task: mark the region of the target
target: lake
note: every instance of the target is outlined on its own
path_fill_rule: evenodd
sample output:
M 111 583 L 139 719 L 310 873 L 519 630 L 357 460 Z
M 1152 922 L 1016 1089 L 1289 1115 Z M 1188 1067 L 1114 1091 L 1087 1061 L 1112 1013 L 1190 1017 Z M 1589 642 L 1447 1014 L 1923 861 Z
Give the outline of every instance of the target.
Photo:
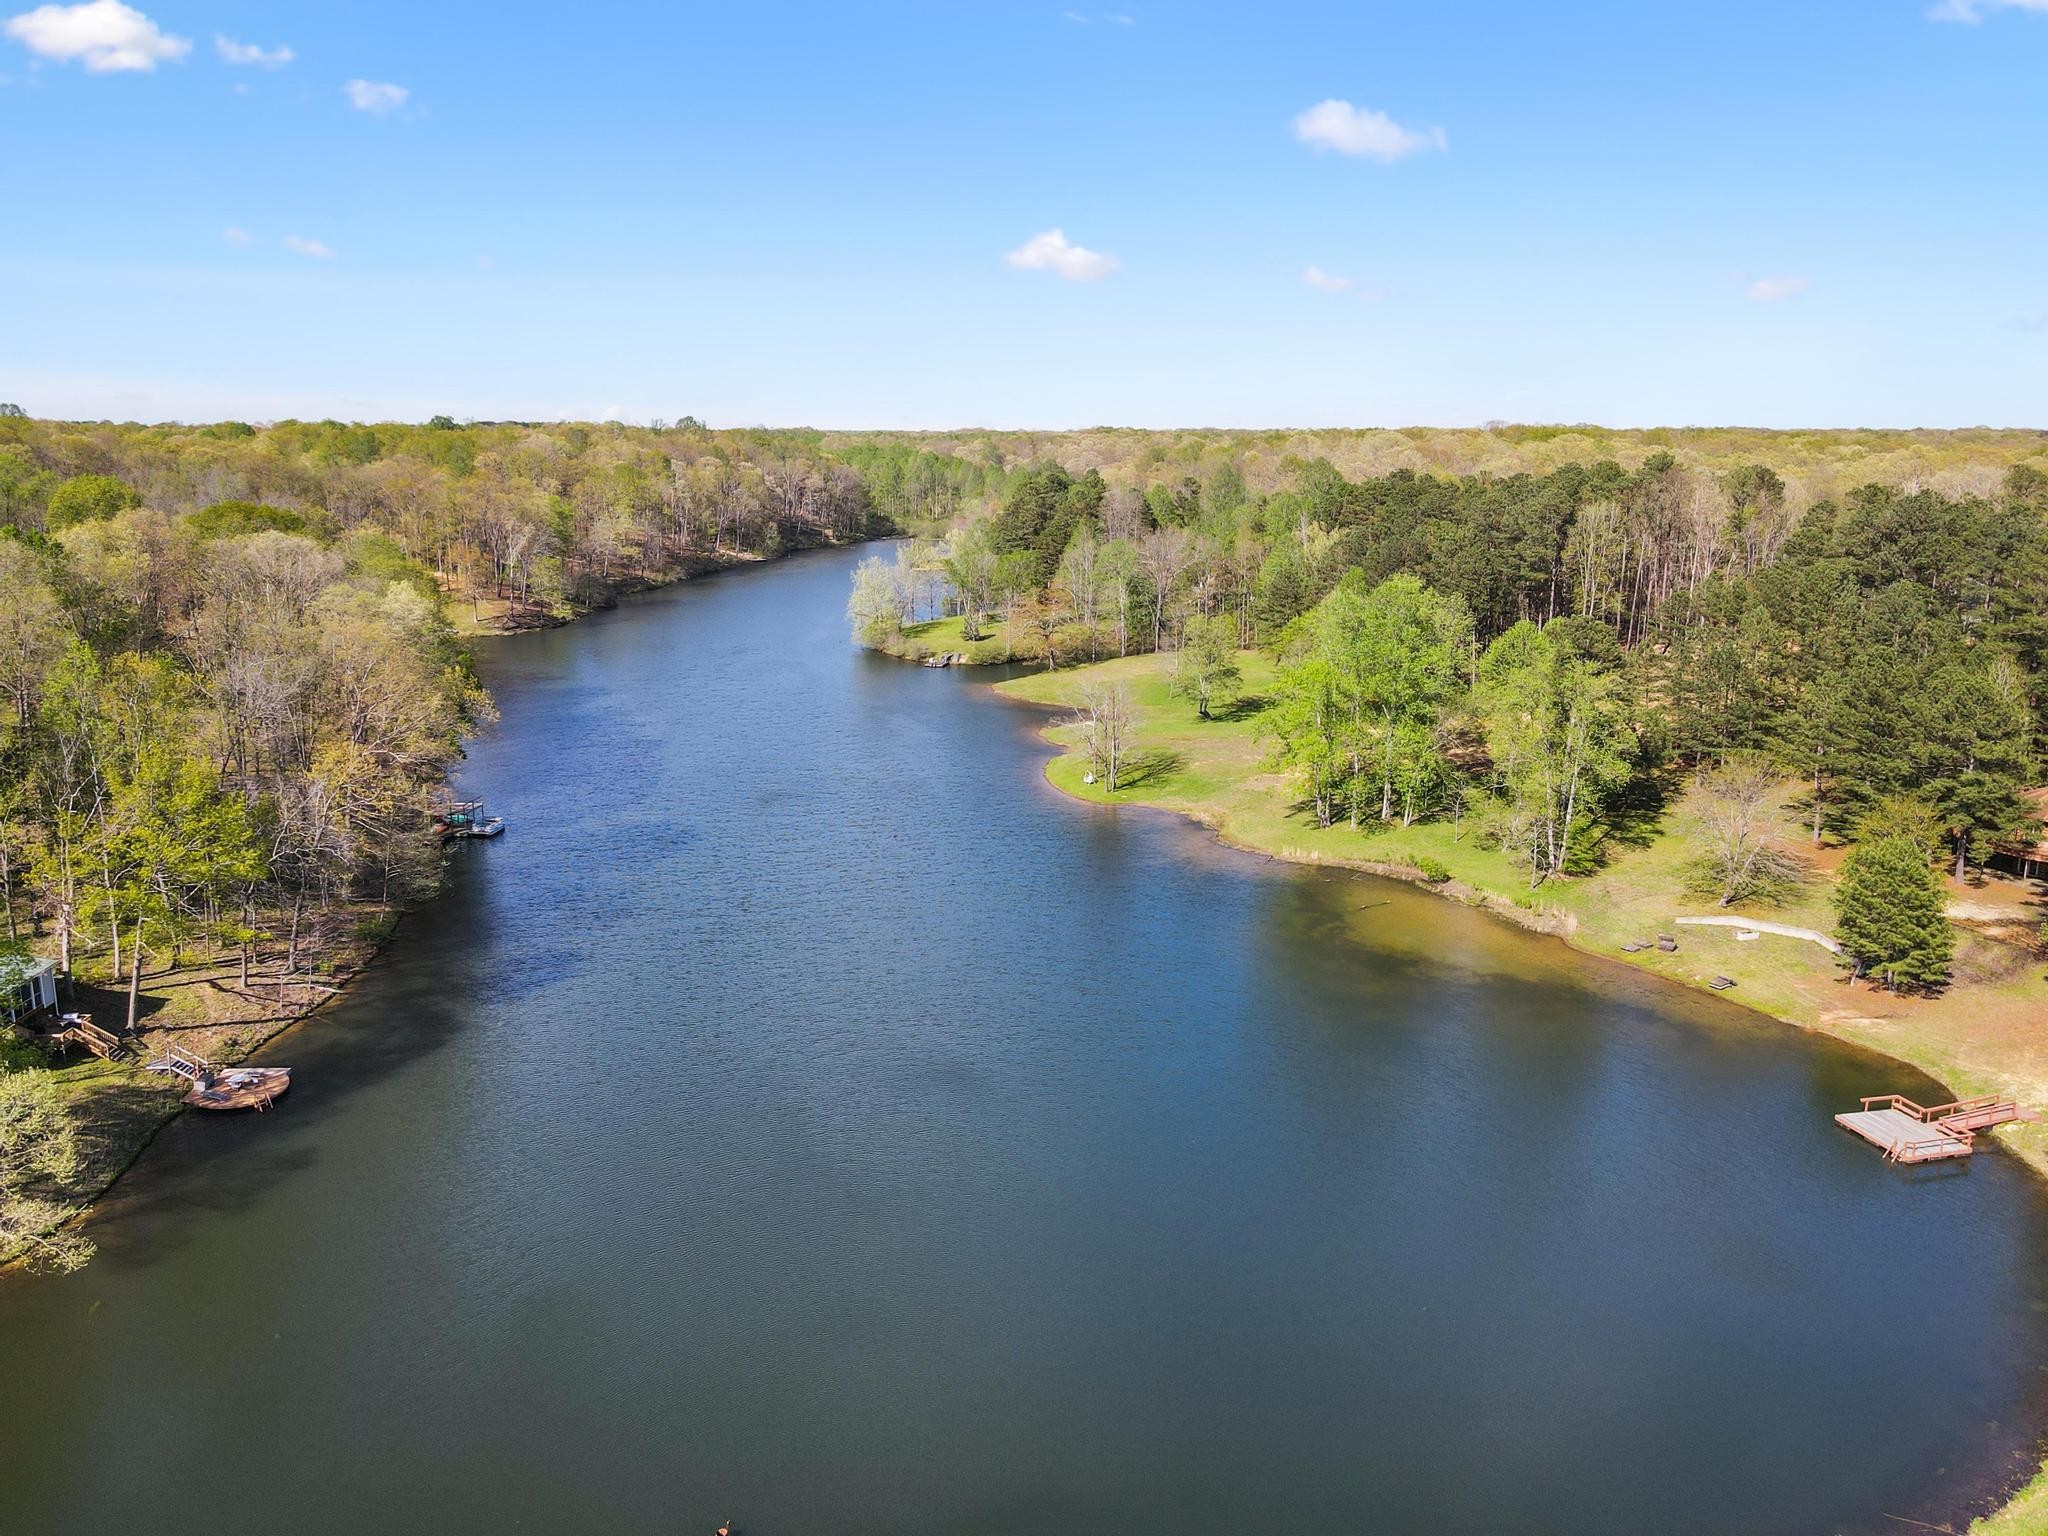
M 851 648 L 842 609 L 857 551 L 833 551 L 668 590 L 566 629 L 486 644 L 481 664 L 503 712 L 459 776 L 511 822 L 505 838 L 456 849 L 448 883 L 344 999 L 265 1053 L 298 1069 L 275 1113 L 176 1121 L 104 1206 L 97 1261 L 77 1277 L 0 1279 L 0 1530 L 29 1533 L 574 1531 L 819 1536 L 876 1533 L 1740 1533 L 1892 1532 L 1950 1518 L 2031 1470 L 2048 1404 L 2048 1201 L 2007 1155 L 1899 1170 L 1830 1123 L 1862 1093 L 1936 1091 L 1914 1071 L 1623 971 L 1409 887 L 1233 853 L 1174 817 L 1071 803 L 1043 784 L 1039 717 L 959 672 L 918 669 Z

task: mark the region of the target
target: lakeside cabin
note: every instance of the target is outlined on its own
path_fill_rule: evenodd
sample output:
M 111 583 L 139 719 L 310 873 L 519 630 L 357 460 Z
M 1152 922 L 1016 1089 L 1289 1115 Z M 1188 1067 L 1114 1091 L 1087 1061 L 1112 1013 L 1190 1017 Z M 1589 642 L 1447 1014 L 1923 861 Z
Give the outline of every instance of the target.
M 1986 861 L 1988 865 L 2016 875 L 2023 879 L 2048 879 L 2048 785 L 2023 792 L 2022 798 L 2029 808 L 2031 818 L 2028 834 L 1998 847 Z
M 26 1030 L 33 1022 L 57 1012 L 56 965 L 54 960 L 32 957 L 0 957 L 0 1026 Z

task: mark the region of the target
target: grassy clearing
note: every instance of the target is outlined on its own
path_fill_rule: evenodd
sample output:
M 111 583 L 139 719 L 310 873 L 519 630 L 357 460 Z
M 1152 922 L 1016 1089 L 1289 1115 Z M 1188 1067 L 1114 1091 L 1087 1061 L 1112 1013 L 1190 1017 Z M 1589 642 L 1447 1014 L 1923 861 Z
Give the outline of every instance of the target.
M 1728 997 L 1776 1018 L 1866 1045 L 1926 1071 L 1960 1097 L 2001 1091 L 2048 1109 L 2048 1031 L 2039 1026 L 2048 997 L 2043 956 L 2021 938 L 2045 915 L 2037 888 L 2017 881 L 1950 886 L 1950 912 L 1960 923 L 1955 985 L 1939 998 L 1903 998 L 1847 981 L 1832 955 L 1815 944 L 1768 934 L 1742 943 L 1731 929 L 1680 927 L 1674 918 L 1723 911 L 1688 888 L 1687 867 L 1699 849 L 1691 806 L 1683 798 L 1666 808 L 1648 837 L 1614 848 L 1599 874 L 1529 889 L 1527 873 L 1481 839 L 1471 823 L 1318 828 L 1271 759 L 1259 715 L 1275 669 L 1269 657 L 1241 655 L 1246 698 L 1208 723 L 1171 692 L 1163 656 L 1142 656 L 1016 678 L 997 686 L 1008 697 L 1042 705 L 1072 708 L 1089 681 L 1122 679 L 1139 707 L 1134 770 L 1113 797 L 1102 784 L 1088 785 L 1072 728 L 1055 722 L 1045 734 L 1068 751 L 1047 764 L 1049 782 L 1079 799 L 1162 807 L 1200 819 L 1233 844 L 1295 861 L 1342 864 L 1414 880 L 1418 859 L 1435 859 L 1452 873 L 1444 891 L 1558 935 L 1571 944 L 1697 988 L 1722 975 L 1738 982 Z M 1724 911 L 1830 932 L 1832 872 L 1840 853 L 1813 849 L 1797 819 L 1782 806 L 1775 841 L 1812 862 L 1811 877 L 1779 905 L 1738 905 Z M 2048 1536 L 2048 1466 L 2002 1510 L 1972 1526 L 1973 1536 Z M 2048 1122 L 2000 1128 L 1996 1138 L 2038 1171 L 2048 1175 Z M 1620 945 L 1664 933 L 1678 937 L 1678 951 L 1624 954 Z
M 921 661 L 932 655 L 952 654 L 962 656 L 966 665 L 998 664 L 1011 659 L 1008 644 L 999 634 L 988 634 L 976 642 L 965 638 L 963 616 L 952 616 L 910 625 L 879 643 L 875 648 L 906 660 Z

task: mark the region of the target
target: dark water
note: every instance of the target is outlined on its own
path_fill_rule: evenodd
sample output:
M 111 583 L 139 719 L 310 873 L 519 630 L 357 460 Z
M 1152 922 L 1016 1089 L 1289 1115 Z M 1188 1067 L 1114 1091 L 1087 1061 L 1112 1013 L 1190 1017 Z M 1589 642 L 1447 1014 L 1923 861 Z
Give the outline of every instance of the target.
M 354 995 L 272 1051 L 300 1072 L 278 1113 L 177 1122 L 109 1206 L 99 1261 L 78 1278 L 0 1283 L 0 1529 L 10 1532 L 705 1532 L 728 1515 L 750 1533 L 1809 1533 L 1906 1530 L 1886 1515 L 1943 1520 L 2023 1469 L 2044 1413 L 2048 1206 L 2008 1157 L 1921 1177 L 1890 1169 L 1828 1122 L 1861 1092 L 1928 1085 L 1869 1057 L 1602 968 L 1416 891 L 1238 857 L 1172 818 L 1075 806 L 1042 786 L 1034 718 L 969 681 L 852 652 L 840 616 L 853 554 L 825 554 L 664 594 L 572 629 L 493 645 L 486 666 L 505 717 L 464 774 L 513 820 L 504 840 L 461 850 L 447 896 L 416 917 Z

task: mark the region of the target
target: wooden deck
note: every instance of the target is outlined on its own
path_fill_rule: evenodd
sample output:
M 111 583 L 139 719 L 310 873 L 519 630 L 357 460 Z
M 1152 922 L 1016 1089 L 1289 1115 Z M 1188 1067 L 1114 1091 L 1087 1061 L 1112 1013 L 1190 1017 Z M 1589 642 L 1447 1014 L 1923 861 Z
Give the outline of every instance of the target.
M 289 1086 L 290 1071 L 283 1068 L 231 1068 L 220 1072 L 209 1081 L 198 1083 L 185 1096 L 183 1101 L 196 1107 L 221 1110 L 246 1109 L 266 1110 Z
M 176 1076 L 189 1086 L 183 1102 L 196 1107 L 217 1110 L 267 1109 L 290 1085 L 290 1068 L 274 1067 L 219 1068 L 194 1053 L 173 1044 L 166 1047 L 163 1058 L 149 1064 L 149 1069 Z
M 1883 1150 L 1887 1161 L 1909 1164 L 1972 1156 L 1976 1131 L 2028 1117 L 2011 1097 L 1991 1096 L 1927 1108 L 1896 1094 L 1863 1098 L 1861 1111 L 1835 1115 L 1835 1122 Z

